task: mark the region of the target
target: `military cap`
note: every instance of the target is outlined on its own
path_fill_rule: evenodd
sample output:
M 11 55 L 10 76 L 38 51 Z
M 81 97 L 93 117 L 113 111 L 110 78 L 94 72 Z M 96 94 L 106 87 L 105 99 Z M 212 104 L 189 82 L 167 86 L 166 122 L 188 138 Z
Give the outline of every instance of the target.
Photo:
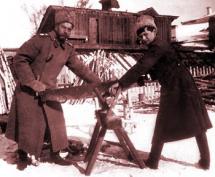
M 135 26 L 135 30 L 138 34 L 140 31 L 140 30 L 147 26 L 148 27 L 154 27 L 152 28 L 157 29 L 157 26 L 156 25 L 153 17 L 149 15 L 143 15 L 139 17 L 138 16 Z
M 56 10 L 55 17 L 55 25 L 57 25 L 61 23 L 67 22 L 73 25 L 74 28 L 74 24 L 73 19 L 71 15 L 68 10 L 64 9 L 62 9 L 57 11 Z

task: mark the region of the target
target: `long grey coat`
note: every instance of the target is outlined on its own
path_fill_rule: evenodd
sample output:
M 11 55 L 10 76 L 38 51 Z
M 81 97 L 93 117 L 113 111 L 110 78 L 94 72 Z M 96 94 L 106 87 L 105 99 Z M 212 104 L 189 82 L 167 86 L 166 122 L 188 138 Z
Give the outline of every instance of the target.
M 179 60 L 175 51 L 170 45 L 166 44 L 156 41 L 154 41 L 149 47 L 148 45 L 148 50 L 144 53 L 144 57 L 137 62 L 119 81 L 123 88 L 128 88 L 132 83 L 136 82 L 141 75 L 148 73 L 151 75 L 152 79 L 158 80 L 161 85 L 161 90 L 160 105 L 157 117 L 153 139 L 153 141 L 161 141 L 165 142 L 178 140 L 191 137 L 197 135 L 198 133 L 205 132 L 208 128 L 212 127 L 211 123 L 209 119 L 207 111 L 204 104 L 200 93 L 196 86 L 193 78 L 189 72 L 185 67 Z
M 100 82 L 97 76 L 93 73 L 77 59 L 74 49 L 67 41 L 62 47 L 57 41 L 55 32 L 53 31 L 48 34 L 34 36 L 28 41 L 21 46 L 14 58 L 14 67 L 18 79 L 18 83 L 15 92 L 7 126 L 6 137 L 16 141 L 18 143 L 18 147 L 33 155 L 39 157 L 42 149 L 46 129 L 47 127 L 50 131 L 51 140 L 53 151 L 57 151 L 66 148 L 68 144 L 65 123 L 62 110 L 60 103 L 52 102 L 48 102 L 45 104 L 41 104 L 38 98 L 36 97 L 34 92 L 29 87 L 25 86 L 34 79 L 39 78 L 42 82 L 46 84 L 47 88 L 56 88 L 56 78 L 64 65 L 68 66 L 72 71 L 87 82 Z

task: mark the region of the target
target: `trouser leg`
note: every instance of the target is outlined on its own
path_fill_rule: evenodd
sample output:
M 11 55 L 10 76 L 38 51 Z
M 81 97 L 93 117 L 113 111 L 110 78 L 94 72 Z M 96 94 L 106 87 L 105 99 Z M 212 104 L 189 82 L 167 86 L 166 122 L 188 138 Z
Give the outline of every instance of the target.
M 210 165 L 210 153 L 207 139 L 206 134 L 205 132 L 198 134 L 196 137 L 197 144 L 199 149 L 200 154 L 200 158 L 199 163 L 200 167 L 204 169 L 208 169 Z

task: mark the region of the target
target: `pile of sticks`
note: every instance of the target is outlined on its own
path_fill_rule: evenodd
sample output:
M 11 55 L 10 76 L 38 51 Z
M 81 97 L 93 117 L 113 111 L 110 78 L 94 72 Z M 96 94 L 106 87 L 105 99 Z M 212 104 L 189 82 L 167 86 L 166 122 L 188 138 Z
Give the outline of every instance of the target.
M 12 99 L 15 87 L 16 84 L 11 71 L 7 58 L 3 50 L 0 47 L 0 115 L 9 113 L 10 108 L 12 101 Z
M 213 105 L 215 105 L 215 77 L 214 73 L 206 77 L 200 77 L 195 78 L 195 83 L 196 81 L 197 86 L 201 92 L 202 94 L 203 100 L 204 100 L 206 104 Z

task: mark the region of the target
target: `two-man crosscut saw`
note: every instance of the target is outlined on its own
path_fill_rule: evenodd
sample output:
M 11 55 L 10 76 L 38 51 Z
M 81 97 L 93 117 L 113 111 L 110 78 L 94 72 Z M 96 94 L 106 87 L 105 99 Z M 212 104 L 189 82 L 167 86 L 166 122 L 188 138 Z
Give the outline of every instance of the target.
M 81 99 L 92 98 L 97 96 L 95 92 L 95 90 L 99 91 L 99 93 L 104 93 L 108 91 L 108 89 L 117 81 L 109 81 L 107 82 L 97 83 L 81 85 L 82 86 L 74 86 L 66 88 L 63 88 L 49 89 L 39 93 L 40 98 L 41 96 L 41 101 L 45 102 L 46 101 L 51 101 L 64 102 L 68 100 L 76 100 Z

